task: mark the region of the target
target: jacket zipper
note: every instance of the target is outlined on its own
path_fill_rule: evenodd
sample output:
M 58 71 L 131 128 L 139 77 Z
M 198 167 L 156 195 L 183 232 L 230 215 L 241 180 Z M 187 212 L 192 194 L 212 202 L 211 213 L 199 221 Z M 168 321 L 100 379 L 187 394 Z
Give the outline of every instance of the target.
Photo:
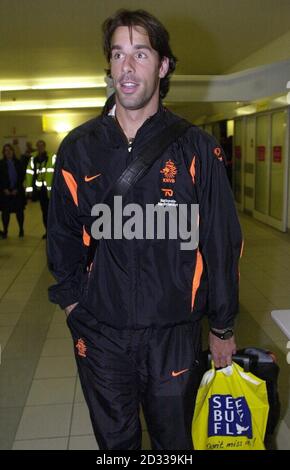
M 130 255 L 132 265 L 131 270 L 132 268 L 131 291 L 131 318 L 129 318 L 129 327 L 132 328 L 136 327 L 137 323 L 137 275 L 136 258 L 137 260 L 135 245 L 134 246 L 135 241 L 130 239 L 129 243 L 130 251 L 131 257 Z M 134 139 L 127 139 L 127 146 L 128 154 L 130 154 L 133 160 L 132 150 L 133 150 Z

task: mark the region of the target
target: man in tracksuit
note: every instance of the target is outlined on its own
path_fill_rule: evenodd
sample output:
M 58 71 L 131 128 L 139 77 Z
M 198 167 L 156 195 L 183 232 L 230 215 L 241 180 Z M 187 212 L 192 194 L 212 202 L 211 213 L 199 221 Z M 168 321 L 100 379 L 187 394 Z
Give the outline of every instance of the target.
M 241 232 L 226 174 L 223 151 L 213 137 L 194 126 L 170 146 L 126 195 L 122 204 L 136 203 L 145 210 L 147 204 L 164 205 L 199 204 L 199 246 L 195 249 L 182 251 L 179 238 L 147 239 L 118 237 L 100 240 L 92 262 L 87 268 L 92 231 L 92 206 L 102 202 L 107 191 L 137 155 L 143 145 L 150 142 L 167 126 L 177 120 L 177 116 L 164 108 L 161 103 L 169 88 L 169 74 L 174 71 L 176 62 L 169 45 L 168 33 L 156 18 L 143 11 L 120 11 L 104 23 L 104 48 L 115 90 L 115 104 L 109 111 L 74 130 L 65 138 L 59 150 L 49 212 L 48 251 L 49 265 L 58 283 L 49 289 L 50 300 L 65 309 L 74 344 L 74 349 L 84 395 L 88 405 L 95 435 L 101 449 L 141 449 L 140 403 L 143 408 L 153 449 L 192 449 L 191 425 L 195 395 L 199 377 L 200 319 L 206 313 L 210 324 L 209 343 L 216 367 L 222 367 L 231 363 L 231 357 L 235 350 L 233 327 L 238 305 L 238 264 L 242 243 Z

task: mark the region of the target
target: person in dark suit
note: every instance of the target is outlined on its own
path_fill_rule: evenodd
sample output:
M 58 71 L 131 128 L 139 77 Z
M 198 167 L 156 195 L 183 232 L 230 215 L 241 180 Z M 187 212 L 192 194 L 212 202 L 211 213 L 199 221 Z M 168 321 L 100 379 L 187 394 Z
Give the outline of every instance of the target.
M 11 214 L 15 212 L 19 227 L 19 237 L 24 237 L 24 231 L 23 227 L 24 223 L 24 211 L 26 202 L 25 191 L 23 185 L 24 177 L 25 175 L 22 163 L 16 158 L 12 144 L 5 144 L 3 147 L 3 160 L 0 161 L 0 192 L 2 215 L 3 229 L 2 238 L 6 239 L 8 235 L 8 228 Z

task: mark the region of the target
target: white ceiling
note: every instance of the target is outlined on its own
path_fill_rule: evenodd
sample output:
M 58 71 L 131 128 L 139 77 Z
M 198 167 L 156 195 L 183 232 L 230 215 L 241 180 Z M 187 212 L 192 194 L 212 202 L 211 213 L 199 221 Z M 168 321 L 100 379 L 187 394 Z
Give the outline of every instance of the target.
M 121 1 L 117 0 L 0 0 L 0 79 L 57 76 L 80 76 L 103 75 L 105 65 L 101 44 L 101 23 L 119 7 L 144 8 L 156 15 L 167 27 L 171 35 L 172 48 L 179 59 L 177 74 L 217 74 L 222 73 L 247 56 L 290 29 L 290 0 L 148 0 L 144 1 L 136 0 Z
M 144 1 L 134 0 L 0 0 L 0 80 L 19 79 L 30 79 L 50 77 L 103 77 L 106 64 L 102 53 L 101 36 L 101 25 L 104 20 L 118 9 L 123 7 L 133 9 L 144 8 L 158 17 L 170 31 L 172 48 L 179 60 L 176 73 L 184 75 L 209 74 L 222 74 L 249 55 L 290 30 L 290 0 L 148 0 Z

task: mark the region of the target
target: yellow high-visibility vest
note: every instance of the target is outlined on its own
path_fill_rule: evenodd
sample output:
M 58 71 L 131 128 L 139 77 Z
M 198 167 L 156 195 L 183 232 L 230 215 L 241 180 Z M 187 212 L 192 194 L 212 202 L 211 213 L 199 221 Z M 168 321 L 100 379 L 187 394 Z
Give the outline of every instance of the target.
M 44 162 L 40 165 L 35 168 L 35 162 L 34 160 L 36 156 L 34 153 L 30 158 L 27 167 L 26 171 L 25 184 L 25 189 L 27 194 L 32 193 L 33 189 L 33 181 L 36 189 L 40 189 L 43 185 L 46 187 L 48 192 L 50 192 L 52 184 L 54 170 L 56 158 L 56 154 L 47 154 L 48 158 L 46 162 Z M 34 175 L 36 176 L 35 181 L 34 181 Z

